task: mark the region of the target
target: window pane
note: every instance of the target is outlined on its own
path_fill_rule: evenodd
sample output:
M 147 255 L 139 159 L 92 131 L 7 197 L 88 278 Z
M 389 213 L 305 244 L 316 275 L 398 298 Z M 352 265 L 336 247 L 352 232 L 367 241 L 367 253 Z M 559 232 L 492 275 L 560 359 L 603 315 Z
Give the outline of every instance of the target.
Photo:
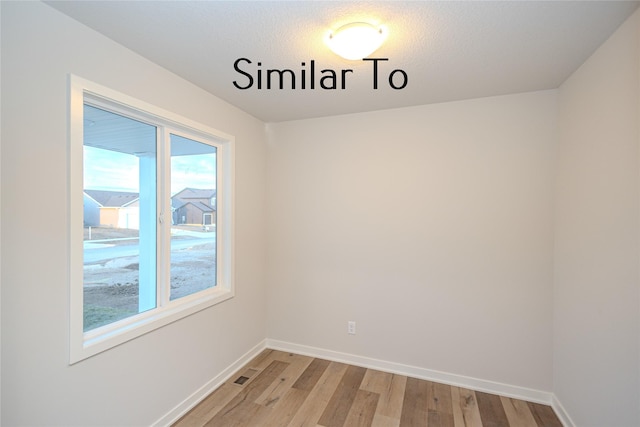
M 83 185 L 84 193 L 84 271 L 84 317 L 83 330 L 87 331 L 156 307 L 156 127 L 85 104 L 84 109 Z
M 171 289 L 170 300 L 176 299 L 215 286 L 216 280 L 216 148 L 206 144 L 171 134 L 171 196 L 172 216 L 171 239 Z

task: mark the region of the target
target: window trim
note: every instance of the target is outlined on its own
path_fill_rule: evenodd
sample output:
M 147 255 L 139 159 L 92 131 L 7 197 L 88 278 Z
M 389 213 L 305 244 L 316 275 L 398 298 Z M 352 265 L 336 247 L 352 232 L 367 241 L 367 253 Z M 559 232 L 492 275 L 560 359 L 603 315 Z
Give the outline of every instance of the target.
M 69 365 L 73 364 L 202 310 L 232 298 L 235 294 L 234 247 L 235 137 L 132 97 L 77 76 L 69 74 L 68 122 L 68 157 L 69 165 L 68 182 L 69 194 L 68 239 L 69 273 Z M 83 285 L 83 106 L 87 97 L 94 106 L 106 105 L 111 110 L 158 127 L 158 138 L 165 138 L 170 133 L 184 133 L 202 138 L 216 147 L 217 179 L 216 245 L 217 249 L 216 286 L 172 301 L 158 292 L 156 308 L 112 323 L 87 332 L 83 331 L 84 302 Z M 168 235 L 160 228 L 170 229 L 171 208 L 170 197 L 160 197 L 157 203 L 157 254 L 159 266 L 158 281 L 168 281 L 169 260 L 161 251 L 169 252 Z M 163 144 L 159 144 L 161 148 L 157 153 L 158 169 L 167 170 L 170 156 Z M 170 187 L 169 174 L 165 172 L 163 181 L 158 181 L 159 192 L 166 195 Z M 163 258 L 168 262 L 161 266 Z

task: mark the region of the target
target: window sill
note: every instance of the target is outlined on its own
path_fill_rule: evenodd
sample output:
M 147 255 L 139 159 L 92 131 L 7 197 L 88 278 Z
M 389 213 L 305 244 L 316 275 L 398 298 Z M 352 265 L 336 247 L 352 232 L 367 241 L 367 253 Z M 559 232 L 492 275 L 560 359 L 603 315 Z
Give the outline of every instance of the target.
M 218 286 L 212 289 L 203 291 L 171 302 L 163 307 L 151 310 L 93 330 L 83 333 L 83 343 L 76 348 L 71 347 L 70 364 L 74 364 L 95 355 L 169 324 L 232 298 L 234 296 L 231 290 Z

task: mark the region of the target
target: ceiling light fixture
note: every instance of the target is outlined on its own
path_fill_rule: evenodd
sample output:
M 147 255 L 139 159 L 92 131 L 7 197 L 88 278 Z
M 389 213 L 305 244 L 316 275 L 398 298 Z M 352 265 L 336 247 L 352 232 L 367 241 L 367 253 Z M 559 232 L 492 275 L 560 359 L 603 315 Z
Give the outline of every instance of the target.
M 330 32 L 325 40 L 326 43 L 333 52 L 346 59 L 353 60 L 359 60 L 368 56 L 377 50 L 382 44 L 386 38 L 387 33 L 383 27 L 377 27 L 371 24 L 363 22 L 354 22 L 343 26 L 332 32 Z

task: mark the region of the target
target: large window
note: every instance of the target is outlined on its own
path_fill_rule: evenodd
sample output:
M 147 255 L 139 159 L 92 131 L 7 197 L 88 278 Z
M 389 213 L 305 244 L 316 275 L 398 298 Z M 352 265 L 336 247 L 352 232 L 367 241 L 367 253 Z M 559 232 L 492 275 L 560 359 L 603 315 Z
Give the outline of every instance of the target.
M 70 359 L 73 363 L 233 296 L 232 245 L 233 137 L 71 75 L 70 119 Z

